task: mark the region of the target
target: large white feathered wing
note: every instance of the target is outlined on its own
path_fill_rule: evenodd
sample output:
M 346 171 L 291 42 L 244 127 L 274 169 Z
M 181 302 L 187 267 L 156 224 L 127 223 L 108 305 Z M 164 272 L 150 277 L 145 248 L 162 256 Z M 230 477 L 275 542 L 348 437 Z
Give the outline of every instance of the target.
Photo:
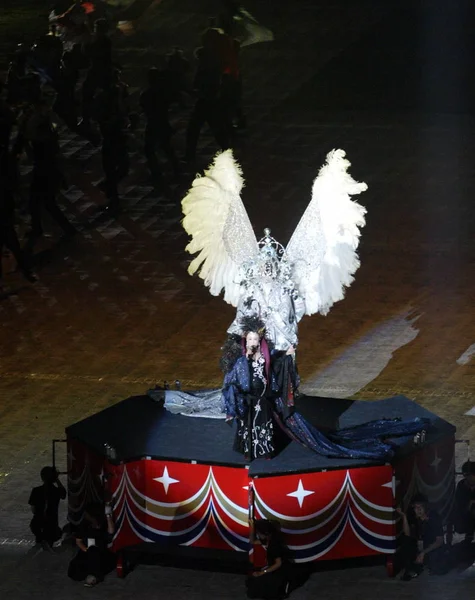
M 240 196 L 244 182 L 241 169 L 233 157 L 232 150 L 227 150 L 216 155 L 214 161 L 203 176 L 197 176 L 182 202 L 183 226 L 192 239 L 185 249 L 191 254 L 197 254 L 190 264 L 188 270 L 191 275 L 198 273 L 212 294 L 218 296 L 224 288 L 224 300 L 234 306 L 238 304 L 240 292 L 239 277 L 239 268 L 247 261 L 256 257 L 258 252 L 257 240 Z
M 345 287 L 350 286 L 354 279 L 353 275 L 360 265 L 356 250 L 359 244 L 360 228 L 364 226 L 366 209 L 350 197 L 367 189 L 367 184 L 356 182 L 347 171 L 350 165 L 343 150 L 337 149 L 327 154 L 326 161 L 313 183 L 312 198 L 287 247 L 288 260 L 292 265 L 294 282 L 305 303 L 305 314 L 310 315 L 318 312 L 323 315 L 327 314 L 332 305 L 344 297 Z

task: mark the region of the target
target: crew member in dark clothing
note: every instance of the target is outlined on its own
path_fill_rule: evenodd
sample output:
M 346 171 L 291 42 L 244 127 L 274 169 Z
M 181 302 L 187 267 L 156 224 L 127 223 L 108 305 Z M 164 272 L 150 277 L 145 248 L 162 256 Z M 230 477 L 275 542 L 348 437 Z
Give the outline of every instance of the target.
M 247 579 L 246 585 L 248 598 L 270 600 L 274 600 L 287 597 L 289 582 L 286 557 L 287 549 L 281 540 L 281 536 L 278 527 L 268 520 L 250 520 L 250 543 L 260 545 L 266 550 L 266 564 L 263 568 L 254 570 Z
M 227 99 L 223 94 L 222 83 L 224 65 L 223 44 L 225 36 L 217 29 L 209 28 L 203 36 L 203 46 L 195 52 L 198 59 L 198 66 L 194 84 L 197 97 L 188 125 L 186 135 L 186 148 L 185 161 L 190 162 L 195 159 L 197 145 L 200 133 L 204 123 L 208 124 L 220 148 L 224 150 L 230 147 L 231 132 L 229 127 L 228 108 L 225 103 Z
M 4 87 L 3 83 L 0 80 L 0 149 L 4 149 L 8 152 L 13 125 L 14 125 L 16 120 L 14 112 L 8 103 L 1 97 Z
M 16 50 L 9 65 L 6 81 L 7 93 L 7 103 L 11 106 L 16 107 L 22 104 L 26 99 L 25 79 L 27 76 L 27 71 L 28 51 L 23 45 L 19 45 Z
M 50 31 L 45 35 L 41 36 L 33 47 L 33 51 L 29 61 L 36 70 L 40 71 L 43 77 L 50 83 L 54 83 L 58 75 L 63 51 L 63 44 L 57 32 L 57 27 L 55 23 L 50 24 Z
M 102 187 L 108 199 L 107 209 L 113 211 L 118 210 L 120 206 L 118 187 L 120 181 L 128 175 L 129 169 L 128 140 L 129 116 L 128 87 L 121 81 L 119 70 L 113 70 L 111 78 L 107 81 L 102 92 L 97 96 L 95 104 L 95 119 L 99 125 L 102 138 L 102 163 L 105 177 Z
M 403 533 L 400 550 L 400 554 L 404 569 L 401 579 L 407 582 L 421 574 L 425 566 L 434 574 L 444 574 L 447 568 L 444 541 L 444 534 L 442 521 L 438 513 L 430 508 L 426 497 L 422 495 L 416 495 L 412 501 L 409 516 L 400 509 L 397 510 L 402 518 Z
M 61 538 L 62 532 L 58 525 L 58 517 L 59 501 L 66 498 L 66 490 L 58 478 L 58 473 L 56 469 L 52 467 L 44 467 L 40 474 L 43 484 L 32 489 L 29 500 L 30 505 L 34 516 L 30 524 L 31 531 L 35 535 L 36 543 L 41 544 L 49 550 L 54 543 Z
M 55 79 L 54 86 L 57 93 L 53 106 L 53 110 L 65 123 L 71 131 L 76 131 L 78 127 L 78 120 L 75 89 L 79 78 L 79 71 L 74 57 L 73 52 L 65 52 L 62 58 L 57 78 Z
M 2 278 L 2 256 L 3 248 L 6 247 L 13 255 L 17 263 L 19 269 L 27 280 L 33 283 L 36 279 L 32 272 L 28 261 L 24 253 L 21 248 L 15 229 L 15 191 L 17 184 L 17 170 L 14 157 L 9 154 L 8 147 L 0 146 L 0 281 Z
M 178 101 L 182 106 L 181 95 L 189 92 L 190 84 L 188 81 L 188 77 L 190 70 L 190 64 L 184 55 L 183 50 L 178 47 L 173 47 L 171 51 L 166 56 L 166 69 L 168 76 L 173 80 L 172 88 L 178 91 L 179 96 Z
M 455 532 L 466 535 L 464 541 L 469 544 L 473 541 L 475 529 L 475 463 L 468 461 L 462 465 L 463 479 L 459 481 L 456 488 L 454 506 L 451 518 L 451 523 Z
M 176 86 L 176 80 L 169 71 L 151 68 L 148 73 L 148 88 L 140 95 L 140 105 L 146 117 L 145 141 L 144 150 L 152 177 L 155 183 L 161 186 L 163 182 L 163 177 L 156 154 L 157 146 L 162 150 L 172 167 L 176 178 L 180 173 L 180 166 L 171 143 L 173 131 L 169 121 L 169 108 L 171 103 L 178 100 L 180 91 Z
M 40 90 L 36 90 L 29 109 L 25 111 L 14 146 L 13 151 L 15 156 L 19 156 L 26 146 L 29 146 L 33 160 L 33 170 L 31 179 L 29 204 L 31 219 L 31 230 L 29 234 L 31 240 L 43 235 L 41 216 L 44 207 L 63 230 L 66 236 L 73 236 L 76 232 L 76 228 L 66 218 L 57 204 L 56 199 L 63 177 L 60 165 L 60 151 L 57 133 L 51 120 L 50 110 L 47 105 L 42 99 Z
M 110 504 L 106 504 L 105 508 L 98 504 L 92 504 L 85 508 L 84 518 L 75 535 L 78 552 L 69 564 L 68 576 L 76 581 L 85 581 L 86 586 L 91 587 L 102 581 L 107 573 L 113 570 L 116 564 L 116 557 L 108 548 L 112 540 L 115 528 Z
M 107 32 L 108 30 L 108 24 L 106 19 L 99 19 L 95 22 L 94 29 L 94 35 L 92 40 L 84 49 L 85 55 L 89 61 L 90 67 L 88 71 L 82 87 L 82 100 L 83 122 L 86 125 L 91 117 L 91 108 L 93 104 L 94 97 L 98 89 L 103 87 L 105 81 L 110 79 L 113 71 L 112 48 L 112 44 Z

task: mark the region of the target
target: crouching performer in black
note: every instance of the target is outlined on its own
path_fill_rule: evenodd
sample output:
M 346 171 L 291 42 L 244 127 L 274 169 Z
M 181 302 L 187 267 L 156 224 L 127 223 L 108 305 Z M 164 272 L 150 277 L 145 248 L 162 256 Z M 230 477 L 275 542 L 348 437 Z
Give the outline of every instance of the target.
M 400 508 L 396 511 L 401 515 L 403 531 L 401 546 L 399 551 L 403 566 L 402 580 L 407 581 L 419 576 L 425 568 L 432 574 L 443 574 L 447 572 L 446 549 L 444 545 L 444 535 L 442 521 L 438 513 L 430 508 L 427 498 L 422 495 L 417 495 L 412 499 L 410 510 L 407 515 Z
M 69 564 L 68 576 L 76 581 L 85 581 L 85 586 L 92 587 L 104 580 L 105 576 L 116 567 L 116 555 L 108 549 L 112 540 L 115 529 L 111 506 L 106 503 L 105 510 L 101 504 L 91 504 L 86 508 L 83 520 L 75 535 L 78 552 Z

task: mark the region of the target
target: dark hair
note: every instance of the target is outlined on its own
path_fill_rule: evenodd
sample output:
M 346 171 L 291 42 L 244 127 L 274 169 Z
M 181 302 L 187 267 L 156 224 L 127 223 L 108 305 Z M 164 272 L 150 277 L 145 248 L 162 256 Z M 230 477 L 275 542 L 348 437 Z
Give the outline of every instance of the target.
M 156 67 L 152 67 L 148 70 L 147 77 L 149 85 L 151 85 L 155 84 L 159 82 L 161 73 L 159 69 Z
M 464 475 L 475 475 L 475 462 L 469 461 L 467 461 L 462 465 L 461 470 Z
M 221 348 L 220 368 L 224 373 L 228 373 L 232 369 L 238 358 L 242 356 L 242 352 L 241 337 L 237 335 L 230 335 L 224 344 Z
M 101 33 L 105 33 L 109 30 L 109 25 L 107 19 L 103 18 L 98 18 L 94 23 L 94 25 L 96 32 Z
M 41 480 L 45 483 L 50 484 L 54 482 L 56 480 L 57 476 L 57 472 L 55 468 L 50 466 L 46 466 L 41 469 L 40 474 Z
M 428 507 L 429 503 L 428 497 L 423 494 L 419 493 L 419 494 L 414 495 L 411 501 L 411 505 L 413 506 L 417 504 L 420 505 L 424 506 L 426 508 Z
M 259 534 L 266 537 L 272 537 L 278 535 L 280 532 L 278 524 L 269 520 L 262 519 L 255 521 L 255 526 L 254 526 L 256 534 Z

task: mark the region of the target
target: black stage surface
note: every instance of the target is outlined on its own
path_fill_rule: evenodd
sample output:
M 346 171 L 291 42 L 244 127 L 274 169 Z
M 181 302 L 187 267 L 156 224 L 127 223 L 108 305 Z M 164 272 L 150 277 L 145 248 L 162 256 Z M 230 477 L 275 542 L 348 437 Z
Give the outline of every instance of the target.
M 244 457 L 232 450 L 234 428 L 225 424 L 224 420 L 187 416 L 172 414 L 147 395 L 132 397 L 66 428 L 67 436 L 82 442 L 99 454 L 105 454 L 104 444 L 108 443 L 115 448 L 118 462 L 136 460 L 146 456 L 156 459 L 182 461 L 231 466 L 243 466 L 247 464 Z M 307 420 L 323 431 L 350 427 L 381 418 L 395 418 L 428 417 L 433 422 L 427 437 L 427 442 L 455 433 L 455 427 L 404 396 L 400 395 L 377 401 L 356 401 L 305 396 L 300 396 L 297 403 L 297 409 Z M 250 476 L 256 476 L 357 467 L 382 464 L 376 461 L 328 458 L 314 453 L 296 442 L 289 442 L 273 460 L 257 459 L 250 464 Z M 396 440 L 399 447 L 397 456 L 413 450 L 412 436 Z

